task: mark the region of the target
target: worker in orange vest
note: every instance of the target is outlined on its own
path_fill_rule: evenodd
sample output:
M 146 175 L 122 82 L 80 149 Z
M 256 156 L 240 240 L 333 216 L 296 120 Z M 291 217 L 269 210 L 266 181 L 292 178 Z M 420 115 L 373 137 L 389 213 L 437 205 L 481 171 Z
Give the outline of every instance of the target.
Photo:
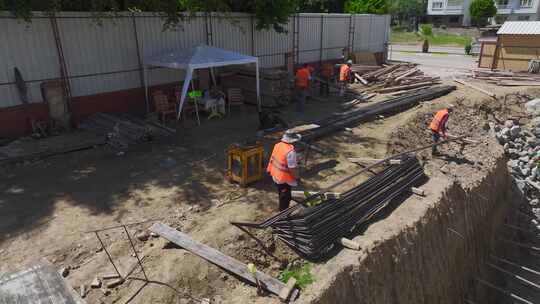
M 297 103 L 297 111 L 303 114 L 305 102 L 307 97 L 311 78 L 311 73 L 310 69 L 306 63 L 304 66 L 297 70 L 295 78 L 295 87 L 298 105 Z
M 334 65 L 329 63 L 326 63 L 321 66 L 320 73 L 321 79 L 327 83 L 321 82 L 320 85 L 320 95 L 323 96 L 329 96 L 329 85 L 334 74 Z
M 292 197 L 291 188 L 297 186 L 297 181 L 299 174 L 297 160 L 297 155 L 293 143 L 297 142 L 301 139 L 301 135 L 288 130 L 283 134 L 281 141 L 274 146 L 267 169 L 267 172 L 272 176 L 273 180 L 277 187 L 279 199 L 279 211 L 282 211 L 288 208 Z
M 347 88 L 347 85 L 350 80 L 352 61 L 353 60 L 346 60 L 348 61 L 340 66 L 339 79 L 340 92 L 340 96 L 344 96 L 345 92 Z
M 438 142 L 441 136 L 445 139 L 448 137 L 447 131 L 449 126 L 447 126 L 448 122 L 449 114 L 453 112 L 454 106 L 450 104 L 444 109 L 438 111 L 435 115 L 432 121 L 429 126 L 432 133 L 432 138 L 434 143 Z M 435 144 L 432 148 L 432 155 L 438 155 L 437 146 Z

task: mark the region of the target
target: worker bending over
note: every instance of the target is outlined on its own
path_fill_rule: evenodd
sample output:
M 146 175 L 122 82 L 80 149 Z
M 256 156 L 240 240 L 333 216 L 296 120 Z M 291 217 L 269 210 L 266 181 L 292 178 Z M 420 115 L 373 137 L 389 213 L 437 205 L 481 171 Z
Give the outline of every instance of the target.
M 339 78 L 340 96 L 344 96 L 345 92 L 347 88 L 347 84 L 349 83 L 351 75 L 351 71 L 352 61 L 350 60 L 346 60 L 348 61 L 340 66 Z
M 310 69 L 306 63 L 301 68 L 297 70 L 295 78 L 295 87 L 298 105 L 297 103 L 297 110 L 300 114 L 304 112 L 304 107 L 305 103 L 308 93 L 311 77 L 311 73 Z
M 448 105 L 447 108 L 438 111 L 435 115 L 429 127 L 432 133 L 432 138 L 434 143 L 438 142 L 441 136 L 446 140 L 448 136 L 447 132 L 448 130 L 448 122 L 449 114 L 453 112 L 454 106 L 452 105 Z M 438 155 L 437 146 L 435 144 L 432 148 L 432 155 Z
M 274 146 L 267 169 L 267 172 L 272 176 L 273 180 L 277 187 L 279 198 L 279 211 L 282 211 L 288 208 L 292 198 L 291 187 L 297 186 L 297 180 L 299 175 L 297 161 L 297 154 L 293 145 L 291 145 L 301 139 L 301 135 L 288 130 L 282 137 L 281 141 Z

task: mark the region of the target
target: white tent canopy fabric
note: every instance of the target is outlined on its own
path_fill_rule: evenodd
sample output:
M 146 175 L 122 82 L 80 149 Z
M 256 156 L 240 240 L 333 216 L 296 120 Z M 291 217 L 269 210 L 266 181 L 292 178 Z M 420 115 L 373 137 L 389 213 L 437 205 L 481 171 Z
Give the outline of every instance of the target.
M 147 72 L 149 67 L 161 67 L 165 68 L 186 70 L 186 74 L 180 98 L 178 101 L 178 107 L 177 118 L 179 119 L 192 78 L 194 70 L 199 69 L 219 67 L 231 65 L 238 65 L 255 63 L 256 67 L 256 78 L 257 104 L 260 111 L 261 107 L 258 58 L 230 51 L 203 45 L 190 48 L 169 52 L 148 60 L 144 64 L 144 75 L 146 100 L 148 104 L 148 74 Z

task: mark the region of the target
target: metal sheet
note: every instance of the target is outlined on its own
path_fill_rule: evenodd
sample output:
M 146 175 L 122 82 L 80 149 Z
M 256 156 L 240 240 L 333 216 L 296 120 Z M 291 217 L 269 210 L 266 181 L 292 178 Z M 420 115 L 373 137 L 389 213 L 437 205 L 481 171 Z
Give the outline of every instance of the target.
M 248 55 L 253 55 L 252 40 L 252 28 L 251 19 L 249 14 L 239 14 L 217 15 L 214 14 L 212 18 L 212 38 L 213 46 L 237 52 Z
M 72 80 L 72 96 L 81 96 L 132 88 L 140 86 L 140 79 L 133 77 L 128 73 L 117 73 L 100 76 L 79 77 L 85 75 L 92 75 L 100 73 L 110 73 L 120 71 L 139 69 L 136 44 L 131 18 L 123 18 L 105 18 L 99 22 L 91 18 L 58 18 L 58 24 L 67 68 L 70 77 L 78 77 Z M 71 13 L 64 13 L 59 17 L 71 17 Z M 82 15 L 78 12 L 77 16 Z
M 350 16 L 348 15 L 331 14 L 324 17 L 323 38 L 323 45 L 325 49 L 323 52 L 323 60 L 328 60 L 337 59 L 341 58 L 342 54 L 342 50 L 348 46 L 349 34 Z
M 292 43 L 293 27 L 292 18 L 290 18 L 288 24 L 284 26 L 286 31 L 283 33 L 279 33 L 273 30 L 265 30 L 255 31 L 254 39 L 255 43 L 255 55 L 258 56 L 261 61 L 261 66 L 266 68 L 270 67 L 283 66 L 285 65 L 285 54 L 292 51 Z
M 320 14 L 300 14 L 299 19 L 300 17 L 299 36 L 299 63 L 312 62 L 319 61 L 320 55 L 322 20 Z
M 497 32 L 498 35 L 504 34 L 517 35 L 540 35 L 540 21 L 506 21 Z
M 2 44 L 0 48 L 0 83 L 4 84 L 14 82 L 14 68 L 18 67 L 22 74 L 25 80 L 57 78 L 59 74 L 57 55 L 51 27 L 48 19 L 36 19 L 29 23 L 9 18 L 0 18 L 0 40 Z M 7 107 L 21 104 L 20 98 L 17 90 L 14 85 L 0 85 L 0 107 Z M 28 83 L 28 91 L 30 102 L 41 102 L 42 98 L 40 90 L 40 82 Z
M 85 303 L 70 289 L 52 264 L 44 260 L 15 273 L 7 274 L 0 277 L 0 304 L 10 304 L 14 303 L 21 304 L 81 304 Z

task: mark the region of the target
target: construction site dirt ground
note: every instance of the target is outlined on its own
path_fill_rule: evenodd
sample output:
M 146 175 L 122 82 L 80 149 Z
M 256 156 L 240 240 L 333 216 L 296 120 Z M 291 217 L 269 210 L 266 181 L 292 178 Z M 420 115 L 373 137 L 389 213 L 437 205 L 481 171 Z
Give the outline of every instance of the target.
M 255 263 L 258 269 L 276 277 L 285 265 L 266 256 L 256 242 L 228 222 L 233 221 L 259 222 L 277 212 L 277 193 L 269 177 L 245 188 L 230 183 L 224 178 L 226 167 L 226 150 L 229 144 L 254 136 L 258 124 L 255 112 L 252 108 L 248 113 L 236 113 L 227 119 L 204 121 L 200 127 L 188 126 L 171 139 L 132 147 L 121 156 L 109 148 L 101 148 L 49 158 L 41 161 L 0 168 L 0 273 L 12 271 L 42 257 L 61 267 L 68 266 L 72 268 L 67 280 L 75 289 L 84 284 L 89 285 L 94 278 L 114 271 L 94 234 L 84 232 L 116 225 L 151 220 L 161 221 L 245 263 Z M 468 134 L 482 142 L 478 145 L 463 147 L 455 142 L 441 148 L 445 157 L 432 159 L 429 153 L 423 152 L 420 157 L 430 178 L 448 178 L 473 179 L 489 168 L 491 145 L 495 144 L 483 127 L 487 121 L 484 113 L 500 110 L 500 103 L 472 89 L 458 85 L 458 89 L 447 96 L 423 103 L 404 112 L 353 127 L 351 132 L 338 132 L 315 143 L 329 152 L 325 155 L 310 153 L 307 168 L 303 168 L 299 189 L 318 190 L 355 172 L 362 167 L 348 161 L 347 156 L 381 158 L 390 153 L 416 147 L 431 142 L 426 123 L 434 112 L 450 102 L 459 107 L 450 120 L 450 132 L 457 135 Z M 106 296 L 98 289 L 91 289 L 86 298 L 89 303 L 123 303 L 132 298 L 131 303 L 190 303 L 205 298 L 224 303 L 278 303 L 277 296 L 258 297 L 256 289 L 204 260 L 159 238 L 151 238 L 147 241 L 134 240 L 147 275 L 152 282 L 141 289 L 144 282 L 130 279 Z M 419 217 L 415 206 L 421 199 L 412 197 L 377 219 L 375 229 L 368 229 L 355 239 L 366 249 L 381 240 L 381 232 L 405 229 L 406 219 Z M 128 271 L 136 262 L 125 234 L 120 228 L 101 233 L 104 242 L 122 273 Z M 299 118 L 292 110 L 294 105 L 282 110 L 291 121 L 309 121 L 326 116 L 338 109 L 338 101 L 320 100 L 307 103 L 307 113 Z M 303 296 L 310 297 L 324 281 L 325 262 L 314 265 L 314 285 L 308 288 Z M 300 259 L 281 243 L 275 242 L 275 254 L 290 264 Z M 502 96 L 511 92 L 524 92 L 523 88 L 499 88 L 485 84 L 479 85 Z M 333 191 L 344 191 L 370 177 L 369 172 L 342 185 Z M 269 231 L 259 231 L 258 235 L 269 245 L 274 242 Z M 149 227 L 151 223 L 129 226 L 132 235 Z M 425 189 L 428 194 L 443 190 L 435 187 Z M 520 114 L 508 108 L 505 117 Z M 136 269 L 133 276 L 143 278 L 141 270 Z M 539 97 L 539 91 L 527 90 L 530 95 Z

